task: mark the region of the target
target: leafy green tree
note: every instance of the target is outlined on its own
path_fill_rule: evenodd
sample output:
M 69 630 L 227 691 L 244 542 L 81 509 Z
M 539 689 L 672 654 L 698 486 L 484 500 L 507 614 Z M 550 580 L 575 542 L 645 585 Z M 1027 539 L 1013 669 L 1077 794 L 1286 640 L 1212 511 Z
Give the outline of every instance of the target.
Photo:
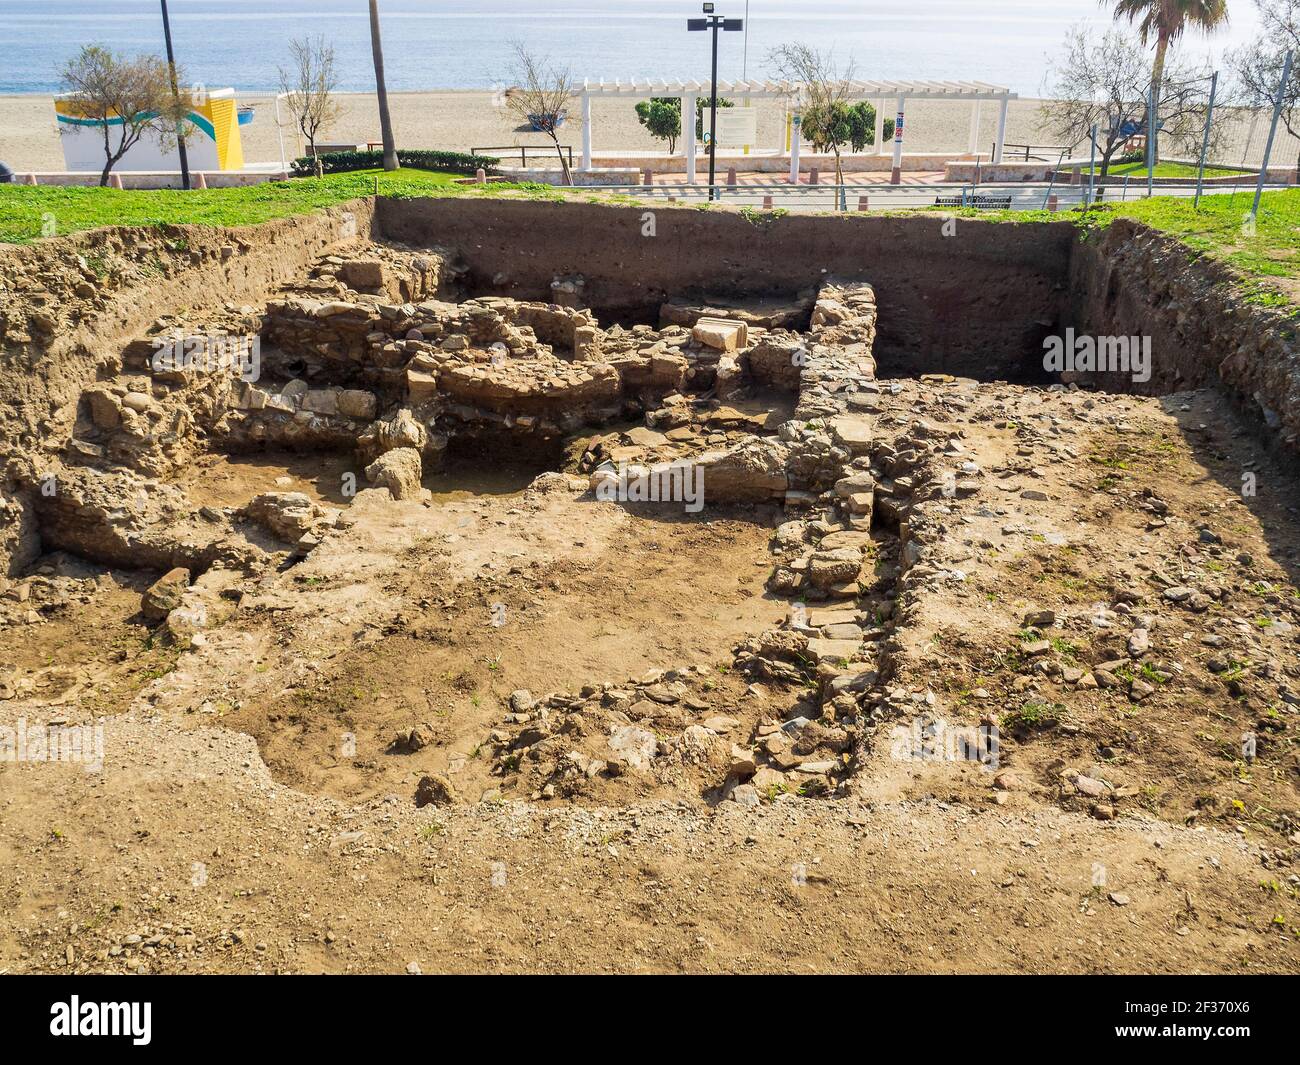
M 875 145 L 875 132 L 876 110 L 872 104 L 866 101 L 862 101 L 848 109 L 849 143 L 853 152 L 862 152 L 866 147 Z M 888 143 L 894 138 L 895 119 L 885 119 L 882 125 L 882 141 Z
M 839 173 L 839 154 L 841 146 L 848 144 L 853 132 L 853 123 L 851 119 L 851 108 L 843 101 L 835 100 L 822 103 L 805 109 L 802 120 L 802 134 L 817 153 L 833 152 L 837 158 L 837 178 Z
M 100 186 L 108 186 L 112 168 L 144 137 L 156 139 L 163 151 L 168 151 L 193 128 L 188 117 L 190 102 L 172 93 L 169 68 L 163 60 L 153 55 L 141 55 L 131 58 L 98 45 L 86 45 L 62 70 L 64 89 L 74 96 L 78 117 L 95 122 L 102 136 L 105 164 L 100 175 Z
M 635 107 L 639 122 L 655 139 L 667 141 L 669 155 L 674 154 L 677 140 L 681 133 L 681 100 L 677 98 L 652 98 L 647 101 L 638 102 Z
M 681 134 L 681 98 L 655 98 L 637 103 L 635 107 L 639 122 L 656 139 L 668 141 L 668 153 L 674 154 L 677 139 Z M 709 101 L 701 97 L 696 100 L 695 134 L 697 141 L 703 141 L 705 133 L 705 117 Z M 734 102 L 719 97 L 718 104 L 719 109 L 734 107 Z M 712 145 L 706 145 L 706 152 L 712 152 Z

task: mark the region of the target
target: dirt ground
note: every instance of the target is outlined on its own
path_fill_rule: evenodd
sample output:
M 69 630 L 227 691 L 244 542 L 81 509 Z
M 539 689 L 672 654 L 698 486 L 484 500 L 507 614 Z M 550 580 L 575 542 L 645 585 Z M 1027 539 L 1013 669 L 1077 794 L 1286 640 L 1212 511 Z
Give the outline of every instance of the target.
M 951 564 L 965 567 L 959 595 L 937 590 L 906 605 L 898 685 L 936 694 L 957 720 L 978 721 L 983 707 L 1039 702 L 1051 712 L 1004 722 L 1001 789 L 978 763 L 898 759 L 885 732 L 842 799 L 783 796 L 754 810 L 715 800 L 708 772 L 616 777 L 584 801 L 540 798 L 526 772 L 502 772 L 490 750 L 512 691 L 576 691 L 586 684 L 638 682 L 651 670 L 692 670 L 692 708 L 755 722 L 799 693 L 751 684 L 728 669 L 733 644 L 780 621 L 787 608 L 764 591 L 773 508 L 674 519 L 556 491 L 472 492 L 494 473 L 431 477 L 436 500 L 354 504 L 348 536 L 329 540 L 187 652 L 150 648 L 136 610 L 147 576 L 51 558 L 48 565 L 88 575 L 87 602 L 25 629 L 7 654 L 25 674 L 46 671 L 39 702 L 60 708 L 79 677 L 95 694 L 77 713 L 124 708 L 104 721 L 106 772 L 53 765 L 1 765 L 0 968 L 6 971 L 265 972 L 547 971 L 1297 971 L 1294 708 L 1249 691 L 1227 699 L 1197 634 L 1214 627 L 1256 642 L 1288 638 L 1254 622 L 1295 595 L 1295 486 L 1212 395 L 1105 401 L 1105 416 L 1074 421 L 1085 395 L 998 386 L 904 383 L 896 402 L 910 414 L 961 426 L 981 466 L 1032 471 L 1047 500 L 976 512 L 951 541 Z M 1162 610 L 1154 634 L 1194 677 L 1137 704 L 1106 689 L 1076 689 L 1028 669 L 1020 613 L 1053 608 L 1062 661 L 1093 665 L 1114 656 L 1118 630 L 1085 622 L 1094 606 L 1156 567 L 1193 568 L 1229 589 L 1209 616 Z M 336 470 L 312 458 L 214 459 L 200 473 L 204 500 L 233 501 L 283 478 L 328 500 Z M 1107 820 L 1060 782 L 1068 766 L 1104 779 L 1119 809 Z M 416 810 L 409 799 L 418 777 L 445 775 L 460 802 Z M 393 737 L 425 724 L 430 742 L 414 754 L 391 751 Z M 1258 473 L 1258 496 L 1236 492 L 1244 464 Z M 1256 730 L 1258 757 L 1242 760 L 1237 733 Z M 1223 539 L 1189 550 L 1201 524 Z M 1152 496 L 1167 503 L 1163 518 L 1142 507 Z
M 934 375 L 875 379 L 876 294 L 866 281 L 824 278 L 791 327 L 676 304 L 688 321 L 618 325 L 566 304 L 463 300 L 439 282 L 437 254 L 370 243 L 354 259 L 326 253 L 265 315 L 267 374 L 247 389 L 197 374 L 155 379 L 110 358 L 65 411 L 66 442 L 28 457 L 58 468 L 55 494 L 32 503 L 47 550 L 0 592 L 0 973 L 804 972 L 1300 972 L 1300 489 L 1293 462 L 1214 391 L 1143 397 Z M 610 496 L 674 465 L 708 475 L 703 508 Z M 57 758 L 41 744 L 75 734 L 91 757 Z M 263 311 L 239 305 L 225 324 L 238 332 Z

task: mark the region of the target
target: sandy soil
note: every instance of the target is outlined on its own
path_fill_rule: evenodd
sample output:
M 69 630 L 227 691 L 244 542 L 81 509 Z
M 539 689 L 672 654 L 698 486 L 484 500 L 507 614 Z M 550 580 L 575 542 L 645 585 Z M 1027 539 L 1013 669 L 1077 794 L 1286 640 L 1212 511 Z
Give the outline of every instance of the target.
M 400 146 L 458 150 L 543 142 L 539 135 L 519 128 L 505 110 L 493 104 L 493 94 L 473 90 L 390 94 L 395 131 Z M 0 96 L 0 158 L 16 169 L 57 170 L 64 168 L 51 97 L 32 95 Z M 923 100 L 908 110 L 907 147 L 910 152 L 966 151 L 972 110 L 969 104 Z M 593 103 L 594 151 L 659 150 L 664 146 L 647 135 L 637 121 L 631 100 L 598 100 Z M 255 122 L 243 129 L 245 156 L 249 162 L 278 161 L 280 152 L 271 97 L 248 94 L 240 102 L 259 106 Z M 375 98 L 367 93 L 343 95 L 345 115 L 327 137 L 333 142 L 362 143 L 379 138 Z M 1020 98 L 1009 107 L 1008 143 L 1055 144 L 1058 139 L 1043 121 L 1038 100 Z M 1257 161 L 1261 157 L 1268 124 L 1259 121 L 1253 128 L 1248 116 L 1234 115 L 1232 132 L 1221 162 Z M 774 147 L 783 142 L 784 110 L 780 101 L 758 100 L 760 147 Z M 997 108 L 987 103 L 982 107 L 979 145 L 987 152 L 996 136 Z M 581 122 L 576 115 L 567 128 L 564 142 L 581 151 Z M 1294 159 L 1300 143 L 1283 135 L 1275 152 L 1284 160 Z M 286 127 L 286 153 L 291 157 L 298 153 L 291 129 Z

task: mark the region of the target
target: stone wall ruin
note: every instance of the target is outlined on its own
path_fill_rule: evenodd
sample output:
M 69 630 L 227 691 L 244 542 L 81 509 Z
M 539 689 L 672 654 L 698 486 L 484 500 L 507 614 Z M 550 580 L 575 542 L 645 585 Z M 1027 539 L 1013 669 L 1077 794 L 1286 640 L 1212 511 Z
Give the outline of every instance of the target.
M 416 506 L 426 499 L 423 478 L 451 463 L 514 456 L 563 473 L 552 485 L 623 501 L 630 485 L 699 478 L 707 507 L 778 507 L 768 592 L 790 605 L 790 621 L 733 648 L 735 666 L 754 679 L 803 689 L 788 721 L 763 724 L 719 766 L 718 788 L 746 804 L 777 789 L 829 794 L 844 786 L 892 704 L 893 620 L 917 588 L 952 577 L 942 557 L 947 499 L 978 500 L 990 484 L 959 438 L 899 409 L 893 375 L 1033 379 L 1045 336 L 1074 323 L 1097 330 L 1154 331 L 1169 352 L 1149 391 L 1218 384 L 1236 393 L 1282 443 L 1294 446 L 1300 409 L 1293 338 L 1255 310 L 1226 296 L 1211 268 L 1174 261 L 1164 241 L 1122 225 L 1081 245 L 1069 224 L 962 224 L 953 239 L 932 219 L 788 218 L 761 225 L 740 215 L 665 211 L 653 239 L 641 235 L 639 209 L 479 200 L 386 201 L 234 234 L 188 228 L 127 235 L 112 230 L 4 253 L 0 427 L 9 449 L 0 508 L 0 569 L 18 579 L 40 553 L 58 549 L 106 564 L 154 569 L 223 588 L 224 573 L 263 581 L 348 529 L 348 511 L 268 486 L 239 506 L 196 506 L 170 481 L 202 454 L 286 451 L 356 455 L 360 490 Z M 154 365 L 159 344 L 171 337 L 256 338 L 260 345 L 257 377 Z M 578 694 L 512 714 L 496 746 L 505 765 L 553 711 L 570 718 L 589 696 Z M 659 698 L 631 701 L 618 748 L 640 758 Z M 539 786 L 600 776 L 593 758 L 558 765 L 534 757 Z M 723 733 L 703 726 L 680 743 L 702 749 Z M 170 631 L 185 632 L 184 605 L 160 615 Z

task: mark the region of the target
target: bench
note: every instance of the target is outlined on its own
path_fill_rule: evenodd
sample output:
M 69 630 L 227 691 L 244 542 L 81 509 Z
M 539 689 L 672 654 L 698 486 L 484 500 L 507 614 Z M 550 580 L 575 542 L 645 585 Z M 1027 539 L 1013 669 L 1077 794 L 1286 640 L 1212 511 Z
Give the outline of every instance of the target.
M 963 199 L 959 194 L 955 196 L 938 196 L 935 200 L 935 206 L 942 207 L 967 207 L 976 209 L 997 210 L 1010 210 L 1012 201 L 1012 196 L 993 196 L 977 195 Z

